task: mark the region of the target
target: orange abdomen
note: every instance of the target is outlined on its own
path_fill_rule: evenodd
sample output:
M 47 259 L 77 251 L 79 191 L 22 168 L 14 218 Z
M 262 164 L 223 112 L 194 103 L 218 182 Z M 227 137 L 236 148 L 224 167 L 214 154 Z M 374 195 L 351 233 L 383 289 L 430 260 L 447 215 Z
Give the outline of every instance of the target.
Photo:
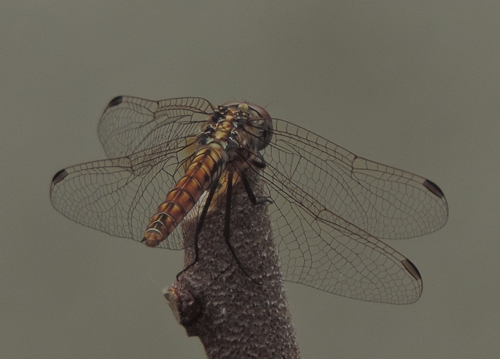
M 171 191 L 167 195 L 165 201 L 159 205 L 157 212 L 150 220 L 149 224 L 145 232 L 143 240 L 148 246 L 154 247 L 166 239 L 179 224 L 196 203 L 204 192 L 210 187 L 214 180 L 218 179 L 225 165 L 225 161 L 222 154 L 223 150 L 221 145 L 217 143 L 213 143 L 197 152 L 193 161 L 187 170 L 185 174 Z

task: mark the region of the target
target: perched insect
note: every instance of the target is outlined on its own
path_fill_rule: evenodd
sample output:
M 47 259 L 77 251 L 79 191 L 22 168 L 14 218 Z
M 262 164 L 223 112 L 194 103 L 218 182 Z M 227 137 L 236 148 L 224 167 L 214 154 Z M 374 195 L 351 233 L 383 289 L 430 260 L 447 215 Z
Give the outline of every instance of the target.
M 53 177 L 51 189 L 51 202 L 57 210 L 72 220 L 115 236 L 131 238 L 153 247 L 178 249 L 197 244 L 197 238 L 183 239 L 179 224 L 186 216 L 196 219 L 198 232 L 202 230 L 205 216 L 217 198 L 236 183 L 242 183 L 248 195 L 248 205 L 268 205 L 272 220 L 284 277 L 290 281 L 300 283 L 339 295 L 365 300 L 401 304 L 415 302 L 422 292 L 422 279 L 416 267 L 404 256 L 377 238 L 408 238 L 432 232 L 442 227 L 447 221 L 448 209 L 444 194 L 435 183 L 417 175 L 359 157 L 324 138 L 286 121 L 273 118 L 262 107 L 247 103 L 230 102 L 218 107 L 201 98 L 180 98 L 158 101 L 121 96 L 109 102 L 99 123 L 98 132 L 106 153 L 110 159 L 86 163 L 62 169 Z M 254 193 L 256 177 L 264 197 L 259 199 Z

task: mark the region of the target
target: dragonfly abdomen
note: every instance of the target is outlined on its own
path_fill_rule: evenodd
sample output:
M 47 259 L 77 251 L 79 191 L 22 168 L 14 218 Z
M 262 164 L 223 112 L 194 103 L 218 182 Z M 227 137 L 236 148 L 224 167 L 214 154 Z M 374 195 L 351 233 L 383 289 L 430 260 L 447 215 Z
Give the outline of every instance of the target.
M 146 230 L 142 241 L 149 246 L 154 247 L 166 239 L 170 235 L 196 203 L 204 192 L 209 189 L 214 180 L 217 180 L 225 167 L 226 159 L 225 153 L 221 144 L 214 142 L 198 151 L 183 177 L 178 182 L 174 188 L 168 193 L 164 202 L 160 204 L 155 215 L 151 217 L 149 224 Z

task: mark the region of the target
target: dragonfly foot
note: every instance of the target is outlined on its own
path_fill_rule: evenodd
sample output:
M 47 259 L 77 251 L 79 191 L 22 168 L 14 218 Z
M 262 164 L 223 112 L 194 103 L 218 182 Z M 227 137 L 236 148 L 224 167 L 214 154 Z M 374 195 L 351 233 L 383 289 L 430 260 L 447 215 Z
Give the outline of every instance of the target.
M 261 198 L 256 198 L 256 200 L 255 204 L 262 204 L 266 203 L 271 204 L 274 202 L 269 198 L 271 197 L 259 197 Z

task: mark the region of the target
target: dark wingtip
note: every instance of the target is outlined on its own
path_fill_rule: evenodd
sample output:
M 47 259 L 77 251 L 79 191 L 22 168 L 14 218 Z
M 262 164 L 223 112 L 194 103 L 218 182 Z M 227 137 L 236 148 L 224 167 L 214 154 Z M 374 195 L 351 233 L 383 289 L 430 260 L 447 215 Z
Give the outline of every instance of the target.
M 114 98 L 109 102 L 109 103 L 107 107 L 113 107 L 118 105 L 122 103 L 123 101 L 123 96 L 118 96 Z
M 65 169 L 61 169 L 63 170 L 58 171 L 54 176 L 52 180 L 52 184 L 54 185 L 58 183 L 64 179 L 68 174 L 66 170 Z
M 410 260 L 406 258 L 406 259 L 401 262 L 408 272 L 417 280 L 421 280 L 422 278 L 417 268 Z
M 443 192 L 439 187 L 438 185 L 431 181 L 427 179 L 426 179 L 423 184 L 427 189 L 435 195 L 440 198 L 442 198 L 444 197 L 444 193 Z

